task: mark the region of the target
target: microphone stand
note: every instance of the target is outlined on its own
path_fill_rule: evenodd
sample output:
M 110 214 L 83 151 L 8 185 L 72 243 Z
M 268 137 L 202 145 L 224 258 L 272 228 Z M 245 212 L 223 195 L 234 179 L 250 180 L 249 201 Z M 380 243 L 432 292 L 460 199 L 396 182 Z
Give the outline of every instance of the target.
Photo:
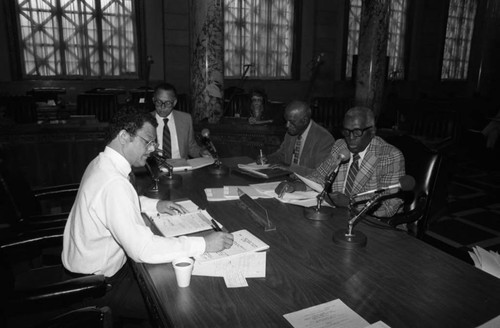
M 224 166 L 220 160 L 217 152 L 211 141 L 207 138 L 202 138 L 207 146 L 208 150 L 212 156 L 215 160 L 215 163 L 209 166 L 208 169 L 210 174 L 219 176 L 223 175 L 227 175 L 229 172 L 228 166 Z
M 319 221 L 329 219 L 332 215 L 335 210 L 331 207 L 322 207 L 321 205 L 327 192 L 330 188 L 338 173 L 340 165 L 340 161 L 336 168 L 325 180 L 325 186 L 320 194 L 317 195 L 317 205 L 314 207 L 309 207 L 304 209 L 304 214 L 307 219 Z
M 159 177 L 159 181 L 164 184 L 171 185 L 182 182 L 182 177 L 178 175 L 173 174 L 173 166 L 168 163 L 166 159 L 158 154 L 154 153 L 152 153 L 153 158 L 154 158 L 158 165 L 159 169 L 163 167 L 163 168 L 168 169 L 167 170 L 166 174 L 161 175 L 160 173 Z
M 344 229 L 334 232 L 332 239 L 338 245 L 344 248 L 349 249 L 353 249 L 365 247 L 367 243 L 367 238 L 365 234 L 359 231 L 355 233 L 353 230 L 354 226 L 365 218 L 365 213 L 375 204 L 383 197 L 383 194 L 378 194 L 376 193 L 370 198 L 361 211 L 354 215 L 352 210 L 353 198 L 351 198 L 350 203 L 350 214 L 351 218 L 348 222 L 348 227 L 344 231 Z
M 155 194 L 157 194 L 159 191 L 158 180 L 159 182 L 159 174 L 154 174 L 149 164 L 147 163 L 146 162 L 145 166 L 152 179 L 154 184 L 153 185 L 148 191 L 149 192 Z

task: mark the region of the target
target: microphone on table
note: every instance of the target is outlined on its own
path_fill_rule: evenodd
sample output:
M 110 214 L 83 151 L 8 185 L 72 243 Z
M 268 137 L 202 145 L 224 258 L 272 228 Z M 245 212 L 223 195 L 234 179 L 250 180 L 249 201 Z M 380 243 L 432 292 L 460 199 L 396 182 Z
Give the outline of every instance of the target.
M 371 209 L 374 205 L 378 203 L 381 198 L 385 196 L 382 192 L 398 188 L 404 191 L 412 191 L 415 185 L 415 180 L 412 176 L 406 175 L 399 179 L 398 183 L 377 189 L 364 192 L 353 195 L 353 198 L 370 194 L 374 194 L 373 195 L 361 210 L 353 217 L 349 220 L 347 230 L 340 230 L 335 232 L 333 236 L 333 241 L 342 246 L 349 249 L 364 247 L 367 241 L 366 235 L 359 231 L 355 233 L 353 231 L 354 226 L 364 218 L 367 211 Z
M 338 173 L 341 164 L 347 162 L 350 158 L 350 153 L 348 149 L 342 149 L 336 156 L 334 160 L 335 169 L 328 175 L 326 176 L 323 190 L 317 195 L 317 204 L 315 207 L 305 208 L 305 217 L 312 220 L 325 220 L 329 218 L 333 212 L 331 208 L 320 207 L 323 201 L 325 196 L 331 188 L 332 184 L 336 177 Z
M 211 174 L 220 175 L 224 175 L 228 173 L 229 171 L 227 167 L 223 166 L 220 160 L 216 149 L 213 143 L 210 138 L 210 133 L 209 129 L 206 128 L 201 131 L 201 140 L 203 143 L 207 148 L 207 149 L 215 160 L 215 164 L 209 167 L 209 171 Z
M 174 175 L 173 172 L 173 166 L 169 163 L 168 162 L 166 157 L 162 155 L 159 151 L 155 151 L 150 154 L 150 155 L 156 162 L 158 166 L 159 169 L 164 168 L 168 171 L 165 175 L 159 175 L 158 179 L 156 180 L 161 180 L 162 183 L 171 184 L 178 182 L 183 179 L 178 175 Z

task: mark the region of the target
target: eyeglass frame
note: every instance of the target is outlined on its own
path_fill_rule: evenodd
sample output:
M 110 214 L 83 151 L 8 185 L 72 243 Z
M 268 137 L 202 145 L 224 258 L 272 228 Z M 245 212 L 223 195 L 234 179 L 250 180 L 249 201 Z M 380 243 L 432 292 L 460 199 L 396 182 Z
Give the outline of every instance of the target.
M 167 105 L 172 107 L 175 106 L 175 101 L 176 103 L 177 99 L 171 100 L 167 100 L 164 102 L 158 99 L 154 98 L 153 101 L 153 103 L 161 108 L 167 108 Z
M 350 129 L 342 128 L 341 130 L 341 134 L 346 138 L 352 135 L 357 138 L 361 137 L 366 131 L 374 127 L 372 126 L 374 125 L 370 126 L 369 126 L 362 129 Z
M 140 138 L 146 143 L 145 145 L 146 149 L 149 149 L 152 145 L 156 150 L 159 146 L 159 144 L 153 139 L 149 141 L 140 135 L 138 134 L 134 134 L 134 136 L 138 136 Z

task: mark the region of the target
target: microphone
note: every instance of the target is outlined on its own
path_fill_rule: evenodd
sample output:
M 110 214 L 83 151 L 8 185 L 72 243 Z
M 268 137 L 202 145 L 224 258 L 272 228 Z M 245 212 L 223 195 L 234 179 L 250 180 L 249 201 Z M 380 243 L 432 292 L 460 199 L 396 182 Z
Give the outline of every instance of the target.
M 207 146 L 208 150 L 216 160 L 218 157 L 216 149 L 210 138 L 210 133 L 209 129 L 206 128 L 201 131 L 201 134 L 203 143 Z
M 167 158 L 163 156 L 157 151 L 155 151 L 150 154 L 157 163 L 159 169 L 163 168 L 167 169 L 167 174 L 165 175 L 161 175 L 161 173 L 155 181 L 156 184 L 160 179 L 162 183 L 171 185 L 179 183 L 182 179 L 182 177 L 178 175 L 174 175 L 173 172 L 173 166 L 169 163 L 167 162 Z
M 306 218 L 312 220 L 325 220 L 329 218 L 331 214 L 330 209 L 321 206 L 324 198 L 331 186 L 336 177 L 339 170 L 341 164 L 349 160 L 350 156 L 350 152 L 346 149 L 342 149 L 336 156 L 334 160 L 335 169 L 328 175 L 325 178 L 325 184 L 323 190 L 317 196 L 317 203 L 316 207 L 306 208 L 304 210 Z
M 351 197 L 354 198 L 371 194 L 375 193 L 376 194 L 381 193 L 385 191 L 398 188 L 404 191 L 408 191 L 413 190 L 413 189 L 415 185 L 415 180 L 412 176 L 408 175 L 405 175 L 398 180 L 400 181 L 396 184 L 391 185 L 377 189 L 375 189 L 367 191 L 352 195 Z

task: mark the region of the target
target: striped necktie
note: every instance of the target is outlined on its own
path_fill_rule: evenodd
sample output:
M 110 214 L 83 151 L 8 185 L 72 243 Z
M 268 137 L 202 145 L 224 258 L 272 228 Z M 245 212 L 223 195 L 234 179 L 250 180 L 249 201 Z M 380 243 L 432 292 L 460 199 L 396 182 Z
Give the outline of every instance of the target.
M 349 169 L 349 171 L 347 177 L 345 188 L 345 195 L 350 196 L 352 192 L 354 186 L 354 182 L 357 174 L 359 170 L 359 160 L 360 156 L 356 153 L 353 157 L 353 161 Z
M 170 158 L 172 157 L 171 152 L 171 137 L 169 128 L 167 124 L 169 119 L 167 118 L 163 118 L 164 122 L 163 137 L 162 141 L 163 143 L 163 154 L 166 158 Z
M 299 164 L 299 160 L 301 147 L 301 140 L 302 136 L 300 135 L 299 135 L 296 140 L 294 148 L 293 159 L 293 164 Z

